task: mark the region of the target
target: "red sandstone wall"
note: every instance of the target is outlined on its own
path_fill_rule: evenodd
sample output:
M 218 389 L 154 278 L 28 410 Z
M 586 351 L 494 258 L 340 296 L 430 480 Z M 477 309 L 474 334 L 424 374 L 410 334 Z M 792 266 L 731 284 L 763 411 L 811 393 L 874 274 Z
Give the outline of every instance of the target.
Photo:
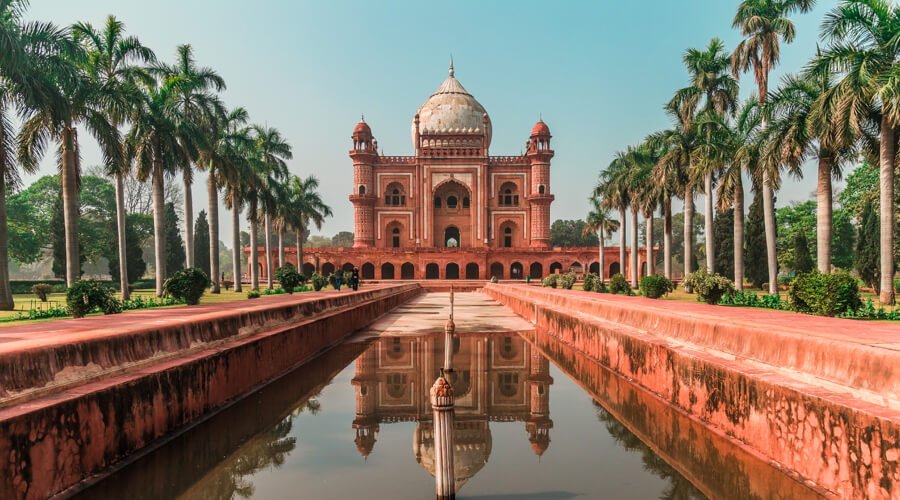
M 343 307 L 321 307 L 329 310 L 316 314 L 306 309 L 307 319 L 274 329 L 248 335 L 132 372 L 99 380 L 27 403 L 0 410 L 0 484 L 3 498 L 44 498 L 73 486 L 83 479 L 97 473 L 276 376 L 341 340 L 352 332 L 421 292 L 417 285 L 401 285 L 376 294 L 361 293 L 343 295 Z M 220 318 L 220 323 L 204 323 L 199 320 L 167 335 L 153 335 L 151 331 L 134 336 L 136 352 L 150 352 L 152 342 L 141 342 L 140 339 L 166 339 L 178 346 L 205 331 L 235 334 L 248 318 L 237 312 L 234 317 Z M 106 356 L 120 362 L 133 356 L 121 343 L 106 343 Z M 37 383 L 50 375 L 39 375 L 40 368 L 53 370 L 38 356 L 33 356 L 30 383 Z M 87 353 L 103 351 L 101 342 L 58 350 L 59 357 L 77 351 Z M 284 318 L 285 312 L 278 307 L 257 314 Z M 261 325 L 264 321 L 243 326 Z M 12 380 L 23 383 L 21 377 Z
M 889 355 L 874 349 L 862 353 L 862 345 L 823 339 L 794 332 L 786 325 L 800 318 L 785 316 L 781 327 L 756 328 L 749 322 L 727 322 L 713 314 L 688 314 L 655 307 L 649 299 L 635 299 L 524 286 L 488 284 L 484 291 L 570 346 L 617 373 L 627 377 L 690 416 L 734 438 L 752 450 L 840 497 L 864 499 L 900 498 L 900 416 L 897 412 L 818 385 L 805 384 L 744 360 L 748 358 L 766 359 L 774 366 L 795 368 L 800 373 L 845 376 L 845 384 L 856 384 L 892 397 L 897 365 L 887 367 Z M 665 339 L 653 334 L 665 331 Z

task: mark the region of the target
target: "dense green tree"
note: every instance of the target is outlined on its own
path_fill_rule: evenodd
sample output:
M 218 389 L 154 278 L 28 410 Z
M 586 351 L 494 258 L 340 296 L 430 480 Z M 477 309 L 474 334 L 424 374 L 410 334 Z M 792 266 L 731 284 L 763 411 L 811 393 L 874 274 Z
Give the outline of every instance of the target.
M 734 245 L 733 241 L 734 237 L 734 210 L 730 208 L 724 211 L 717 211 L 714 221 L 714 245 L 717 250 L 714 256 L 715 272 L 733 280 L 735 274 Z
M 349 248 L 353 246 L 354 240 L 354 233 L 347 231 L 341 231 L 336 234 L 332 239 L 332 246 L 338 248 Z
M 801 230 L 797 230 L 793 237 L 793 258 L 791 268 L 796 273 L 809 273 L 815 266 L 810 253 L 808 240 L 805 231 Z
M 757 194 L 750 206 L 747 218 L 745 238 L 745 276 L 755 287 L 759 288 L 769 280 L 767 261 L 766 242 L 764 216 L 762 197 Z
M 146 263 L 143 259 L 142 242 L 144 238 L 138 228 L 147 217 L 142 214 L 130 214 L 126 217 L 125 228 L 125 246 L 127 262 L 127 274 L 126 278 L 127 284 L 132 284 L 143 276 L 146 271 Z M 121 283 L 120 276 L 119 253 L 115 241 L 118 231 L 118 224 L 114 221 L 110 221 L 109 231 L 110 245 L 107 249 L 109 253 L 109 272 L 113 281 Z
M 560 219 L 553 222 L 550 229 L 550 238 L 552 247 L 596 247 L 599 243 L 596 233 L 584 236 L 585 221 L 580 219 L 576 220 L 564 220 Z
M 833 213 L 832 248 L 832 264 L 837 268 L 848 270 L 852 268 L 855 251 L 855 230 L 850 212 L 843 209 L 835 209 Z
M 49 223 L 39 223 L 39 209 L 30 197 L 20 192 L 7 197 L 7 215 L 8 249 L 10 260 L 20 264 L 31 264 L 38 261 L 42 257 L 47 238 Z
M 195 222 L 194 253 L 194 267 L 200 269 L 213 279 L 215 278 L 211 273 L 210 267 L 209 240 L 209 225 L 205 210 L 201 210 L 199 213 Z
M 873 199 L 877 199 L 879 186 L 879 172 L 877 167 L 865 159 L 846 179 L 845 185 L 837 198 L 840 205 L 858 220 L 862 219 L 862 209 L 868 200 Z
M 173 203 L 169 202 L 165 204 L 165 239 L 166 243 L 165 258 L 165 266 L 166 278 L 185 267 L 185 253 L 184 244 L 178 226 L 178 217 Z
M 856 254 L 854 260 L 854 267 L 863 281 L 868 286 L 872 287 L 876 293 L 880 293 L 880 264 L 879 260 L 880 230 L 879 216 L 873 199 L 867 198 L 863 203 L 861 212 L 862 216 L 859 227 Z

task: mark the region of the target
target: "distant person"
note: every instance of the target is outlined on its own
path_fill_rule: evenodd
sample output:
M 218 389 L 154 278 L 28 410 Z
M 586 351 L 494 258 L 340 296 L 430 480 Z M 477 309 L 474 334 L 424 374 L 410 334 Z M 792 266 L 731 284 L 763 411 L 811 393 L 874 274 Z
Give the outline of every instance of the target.
M 343 273 L 335 273 L 335 289 L 339 292 L 341 287 L 342 281 Z
M 352 273 L 351 281 L 352 287 L 354 291 L 357 291 L 359 287 L 360 276 L 359 273 L 359 269 L 358 267 L 354 267 Z

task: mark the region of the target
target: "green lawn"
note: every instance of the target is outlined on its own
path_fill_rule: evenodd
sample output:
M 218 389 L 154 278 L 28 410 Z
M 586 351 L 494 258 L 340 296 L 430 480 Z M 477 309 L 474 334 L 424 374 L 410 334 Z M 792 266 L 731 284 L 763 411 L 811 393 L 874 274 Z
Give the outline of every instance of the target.
M 45 322 L 71 318 L 71 316 L 59 318 L 52 318 L 32 320 L 24 320 L 2 321 L 14 317 L 19 313 L 28 311 L 33 308 L 47 309 L 54 306 L 66 306 L 66 300 L 65 293 L 53 293 L 48 296 L 48 302 L 42 303 L 34 294 L 14 294 L 15 310 L 11 311 L 0 311 L 0 327 Z M 247 299 L 247 292 L 249 288 L 245 287 L 244 291 L 238 293 L 231 290 L 227 291 L 223 290 L 219 294 L 205 293 L 201 299 L 199 304 L 207 304 L 220 303 Z M 140 289 L 133 292 L 132 297 L 141 296 L 147 298 L 155 298 L 155 289 Z M 262 295 L 258 300 L 264 300 L 270 297 L 283 296 L 281 295 Z M 186 306 L 183 304 L 168 306 L 161 306 L 172 308 Z M 265 286 L 260 286 L 260 292 L 265 291 Z M 333 289 L 330 285 L 322 290 L 328 290 Z M 100 315 L 100 313 L 95 313 L 91 315 Z M 312 292 L 312 287 L 308 285 L 310 290 Z

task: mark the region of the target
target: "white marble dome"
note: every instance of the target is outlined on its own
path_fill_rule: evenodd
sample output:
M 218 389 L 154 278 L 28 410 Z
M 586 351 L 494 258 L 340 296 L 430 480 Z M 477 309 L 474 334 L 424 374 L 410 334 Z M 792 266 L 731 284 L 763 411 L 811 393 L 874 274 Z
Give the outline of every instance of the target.
M 418 110 L 420 133 L 481 133 L 484 126 L 485 109 L 472 95 L 468 93 L 454 76 L 454 69 L 451 61 L 449 76 L 438 89 Z M 486 119 L 486 148 L 490 145 L 492 132 L 490 118 Z M 413 119 L 411 130 L 412 141 L 415 148 L 415 119 Z

